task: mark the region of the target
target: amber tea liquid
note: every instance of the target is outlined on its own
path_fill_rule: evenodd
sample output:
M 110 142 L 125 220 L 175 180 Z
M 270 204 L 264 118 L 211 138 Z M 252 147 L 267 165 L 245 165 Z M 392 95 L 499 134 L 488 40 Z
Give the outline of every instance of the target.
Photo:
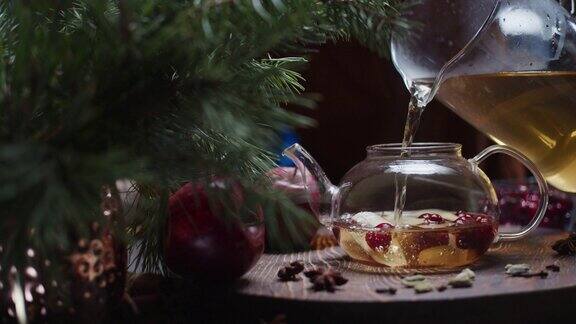
M 396 268 L 419 268 L 423 269 L 432 268 L 442 268 L 447 269 L 461 267 L 473 263 L 485 253 L 493 241 L 497 231 L 497 224 L 491 216 L 476 214 L 462 222 L 460 217 L 453 221 L 447 220 L 434 226 L 426 225 L 421 225 L 398 228 L 373 228 L 366 227 L 354 221 L 354 216 L 333 223 L 332 225 L 340 246 L 352 259 L 369 266 L 384 266 Z M 402 217 L 413 220 L 418 218 L 410 217 L 409 212 Z
M 576 192 L 576 72 L 546 72 L 511 72 L 463 76 L 447 79 L 441 86 L 437 95 L 439 99 L 450 107 L 454 112 L 499 143 L 518 149 L 533 161 L 551 184 L 564 191 Z

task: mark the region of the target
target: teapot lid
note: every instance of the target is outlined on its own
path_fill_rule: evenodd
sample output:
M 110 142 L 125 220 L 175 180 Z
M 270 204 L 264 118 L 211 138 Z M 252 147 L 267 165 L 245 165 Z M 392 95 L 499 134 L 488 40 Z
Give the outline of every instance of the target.
M 440 155 L 461 156 L 461 151 L 462 145 L 457 143 L 424 142 L 425 143 L 414 143 L 407 147 L 402 147 L 401 143 L 380 144 L 369 146 L 366 149 L 369 157 L 382 156 L 400 156 L 402 152 L 407 152 L 411 157 L 422 155 L 431 156 Z

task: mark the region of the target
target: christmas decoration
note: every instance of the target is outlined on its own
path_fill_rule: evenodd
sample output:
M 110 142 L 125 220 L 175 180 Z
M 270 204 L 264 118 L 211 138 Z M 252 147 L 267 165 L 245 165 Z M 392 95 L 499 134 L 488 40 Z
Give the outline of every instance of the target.
M 260 257 L 263 252 L 265 237 L 261 206 L 253 206 L 253 215 L 249 219 L 235 218 L 225 219 L 222 215 L 226 210 L 220 201 L 211 203 L 208 198 L 206 186 L 188 183 L 170 197 L 169 207 L 170 213 L 165 256 L 167 265 L 171 271 L 185 278 L 194 280 L 227 281 L 238 278 L 250 269 Z M 232 207 L 237 212 L 246 203 L 240 186 L 228 185 L 221 181 L 216 181 L 209 184 L 211 190 L 223 191 L 230 196 L 236 205 Z
M 122 211 L 119 197 L 115 189 L 105 186 L 102 190 L 101 205 L 101 221 L 94 221 L 87 234 L 72 233 L 69 238 L 77 243 L 69 250 L 61 251 L 57 257 L 67 261 L 59 263 L 43 254 L 41 249 L 27 248 L 25 258 L 26 266 L 21 273 L 15 266 L 11 266 L 7 277 L 0 280 L 0 305 L 7 305 L 7 309 L 0 314 L 0 319 L 5 318 L 11 320 L 37 322 L 37 321 L 70 320 L 92 323 L 105 321 L 110 315 L 110 311 L 116 308 L 124 295 L 127 256 L 126 247 L 113 234 L 110 229 L 121 220 Z M 53 272 L 59 272 L 65 275 L 54 276 Z M 37 235 L 31 232 L 31 236 Z

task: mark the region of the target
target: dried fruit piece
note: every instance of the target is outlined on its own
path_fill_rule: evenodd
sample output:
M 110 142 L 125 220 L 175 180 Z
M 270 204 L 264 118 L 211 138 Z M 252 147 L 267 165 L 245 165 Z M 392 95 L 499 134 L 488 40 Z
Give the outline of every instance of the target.
M 358 242 L 359 241 L 365 243 L 364 237 L 361 233 L 346 231 L 348 230 L 341 230 L 340 235 L 339 244 L 341 248 L 345 250 L 348 255 L 354 259 L 369 262 L 373 260 L 370 256 Z
M 419 265 L 418 262 L 419 256 L 421 252 L 427 249 L 438 246 L 447 246 L 449 243 L 449 236 L 448 231 L 442 230 L 418 230 L 414 231 L 408 231 L 400 233 L 397 236 L 399 244 L 409 265 Z
M 353 220 L 359 224 L 364 227 L 371 228 L 378 226 L 380 224 L 385 223 L 385 219 L 376 213 L 372 212 L 360 212 L 352 216 L 352 221 Z
M 371 249 L 367 249 L 371 257 L 375 262 L 392 267 L 398 267 L 405 266 L 407 263 L 402 250 L 398 243 L 397 239 L 395 237 L 398 235 L 393 234 L 391 243 L 387 250 L 383 253 L 378 252 Z M 364 241 L 365 246 L 367 247 L 367 243 Z
M 423 250 L 418 256 L 418 261 L 419 265 L 427 267 L 441 266 L 445 264 L 449 264 L 455 267 L 467 264 L 472 260 L 480 256 L 473 250 L 465 250 L 446 245 L 437 246 Z
M 403 211 L 402 216 L 402 223 L 409 225 L 418 225 L 423 223 L 423 219 L 417 218 L 421 215 L 427 213 L 432 214 L 436 214 L 440 216 L 445 220 L 450 222 L 454 222 L 456 220 L 457 216 L 451 212 L 445 210 L 435 209 L 427 209 L 423 210 Z M 387 220 L 389 216 L 393 221 L 393 212 L 387 212 L 389 213 L 384 213 L 384 216 Z
M 350 239 L 351 237 L 355 242 L 349 242 L 343 248 L 348 252 L 347 246 L 350 246 L 354 248 L 355 255 L 350 254 L 350 256 L 356 259 L 371 262 L 376 262 L 376 263 L 388 266 L 395 267 L 405 266 L 407 263 L 401 248 L 399 245 L 397 238 L 398 235 L 392 232 L 392 237 L 390 245 L 387 250 L 379 251 L 372 249 L 368 244 L 366 240 L 365 233 L 350 231 L 342 231 L 342 233 L 347 232 L 351 235 L 342 238 Z
M 445 223 L 444 217 L 443 219 L 439 214 L 431 213 L 425 213 L 421 215 L 417 218 L 423 219 L 425 220 L 425 224 L 427 225 L 432 224 L 440 224 Z

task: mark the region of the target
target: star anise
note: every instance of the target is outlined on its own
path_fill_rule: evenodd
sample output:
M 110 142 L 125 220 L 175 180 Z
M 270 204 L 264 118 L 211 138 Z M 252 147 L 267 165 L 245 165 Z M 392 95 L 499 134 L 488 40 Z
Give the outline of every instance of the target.
M 302 262 L 298 261 L 293 261 L 295 262 L 291 262 L 288 266 L 281 268 L 278 272 L 278 278 L 282 281 L 295 281 L 297 280 L 296 275 L 303 271 L 304 270 L 304 266 Z
M 568 238 L 559 240 L 554 243 L 552 247 L 558 254 L 563 255 L 572 255 L 576 254 L 576 231 L 575 233 L 571 233 Z
M 340 272 L 336 271 L 331 268 L 326 269 L 318 268 L 313 270 L 307 271 L 304 273 L 306 277 L 308 277 L 311 283 L 313 284 L 312 289 L 315 291 L 320 291 L 324 290 L 330 292 L 335 292 L 336 286 L 341 286 L 347 283 L 348 279 L 344 278 Z

